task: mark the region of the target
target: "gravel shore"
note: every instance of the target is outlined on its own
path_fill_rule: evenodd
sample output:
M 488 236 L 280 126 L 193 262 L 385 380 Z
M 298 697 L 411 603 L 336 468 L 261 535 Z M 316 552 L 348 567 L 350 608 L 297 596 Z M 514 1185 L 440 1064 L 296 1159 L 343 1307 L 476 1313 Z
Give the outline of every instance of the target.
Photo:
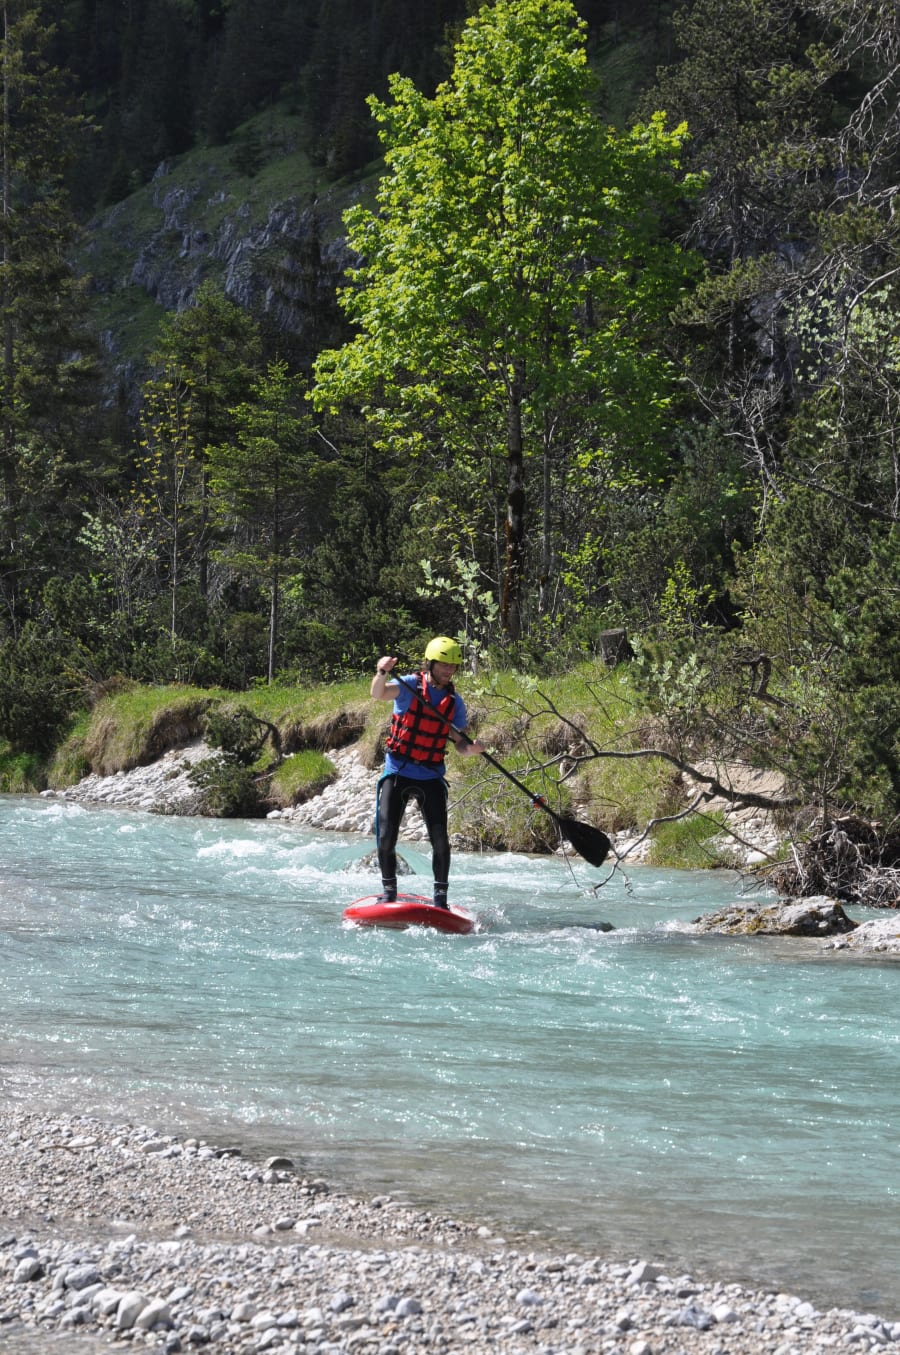
M 352 1199 L 283 1158 L 250 1162 L 235 1148 L 162 1134 L 148 1127 L 6 1110 L 0 1112 L 0 1348 L 7 1355 L 41 1352 L 84 1355 L 112 1348 L 169 1352 L 205 1350 L 230 1355 L 267 1351 L 280 1355 L 409 1355 L 424 1352 L 519 1355 L 809 1355 L 846 1347 L 863 1350 L 900 1348 L 900 1323 L 842 1309 L 819 1311 L 801 1298 L 666 1273 L 648 1257 L 617 1262 L 578 1253 L 561 1254 L 509 1244 L 482 1226 L 430 1214 L 390 1197 Z

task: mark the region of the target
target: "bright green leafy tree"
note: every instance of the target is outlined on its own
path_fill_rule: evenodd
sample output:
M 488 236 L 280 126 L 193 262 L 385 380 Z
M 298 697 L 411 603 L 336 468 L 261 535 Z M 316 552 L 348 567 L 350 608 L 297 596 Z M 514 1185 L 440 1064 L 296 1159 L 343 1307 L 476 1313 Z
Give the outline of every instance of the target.
M 497 548 L 502 624 L 509 639 L 520 638 L 526 604 L 530 462 L 547 464 L 562 415 L 578 408 L 585 424 L 610 447 L 658 449 L 660 425 L 670 395 L 668 366 L 654 343 L 658 327 L 686 283 L 691 262 L 662 232 L 661 221 L 691 186 L 677 170 L 684 129 L 667 130 L 662 114 L 622 135 L 601 125 L 592 110 L 583 26 L 568 0 L 501 0 L 469 21 L 458 44 L 453 76 L 428 100 L 406 78 L 391 79 L 391 103 L 369 100 L 381 128 L 387 171 L 379 187 L 377 211 L 356 205 L 345 216 L 351 246 L 363 259 L 343 297 L 344 309 L 360 330 L 355 340 L 317 360 L 314 398 L 321 409 L 351 398 L 360 402 L 386 447 L 396 455 L 436 454 L 454 467 L 457 483 L 473 477 L 479 494 L 493 494 L 503 537 Z

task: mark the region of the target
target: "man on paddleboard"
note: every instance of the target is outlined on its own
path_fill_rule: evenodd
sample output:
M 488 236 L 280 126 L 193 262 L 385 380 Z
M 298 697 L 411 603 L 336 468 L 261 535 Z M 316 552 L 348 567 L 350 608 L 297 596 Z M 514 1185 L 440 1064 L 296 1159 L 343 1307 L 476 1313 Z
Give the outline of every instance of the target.
M 433 903 L 446 909 L 450 860 L 444 751 L 449 740 L 461 755 L 481 755 L 486 746 L 465 736 L 467 718 L 465 705 L 451 682 L 462 661 L 462 652 L 455 640 L 443 636 L 432 639 L 425 650 L 425 666 L 421 672 L 390 678 L 399 660 L 387 654 L 379 658 L 370 693 L 374 699 L 394 701 L 390 731 L 386 743 L 385 767 L 378 784 L 376 816 L 376 840 L 382 880 L 381 902 L 393 902 L 397 896 L 396 845 L 403 816 L 410 799 L 416 799 L 422 811 L 432 848 Z

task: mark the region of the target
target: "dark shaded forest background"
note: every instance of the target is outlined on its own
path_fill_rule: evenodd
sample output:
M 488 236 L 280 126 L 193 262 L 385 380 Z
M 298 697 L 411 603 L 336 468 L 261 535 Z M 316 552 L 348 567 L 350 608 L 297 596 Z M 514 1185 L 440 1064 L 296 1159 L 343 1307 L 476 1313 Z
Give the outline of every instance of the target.
M 656 0 L 581 0 L 589 59 L 599 78 L 591 110 L 623 132 L 660 110 L 689 128 L 680 166 L 703 186 L 657 211 L 660 235 L 697 259 L 690 285 L 642 341 L 668 372 L 662 420 L 599 425 L 596 395 L 575 394 L 523 472 L 531 523 L 525 534 L 521 615 L 513 628 L 501 608 L 505 494 L 494 449 L 473 453 L 425 433 L 417 454 L 379 438 L 354 404 L 317 412 L 307 398 L 316 357 L 352 337 L 335 294 L 352 259 L 339 224 L 344 205 L 373 201 L 381 147 L 366 96 L 387 97 L 389 75 L 400 71 L 429 98 L 453 68 L 455 42 L 476 6 L 457 0 L 82 0 L 33 5 L 5 0 L 0 225 L 0 735 L 13 751 L 47 752 L 76 710 L 117 677 L 245 687 L 255 682 L 321 680 L 361 671 L 385 648 L 415 656 L 431 632 L 459 633 L 480 665 L 550 672 L 602 656 L 612 630 L 627 633 L 648 704 L 675 743 L 714 744 L 795 774 L 829 800 L 892 818 L 900 805 L 900 558 L 898 554 L 900 341 L 897 330 L 900 17 L 890 0 L 692 0 L 681 7 Z M 114 286 L 91 269 L 115 223 L 152 192 L 162 168 L 199 166 L 219 147 L 229 152 L 214 188 L 226 199 L 258 180 L 279 147 L 304 157 L 302 200 L 271 239 L 262 283 L 246 290 L 201 267 L 176 306 L 153 294 L 154 323 L 130 349 L 106 310 Z M 172 231 L 172 275 L 186 252 L 184 232 Z

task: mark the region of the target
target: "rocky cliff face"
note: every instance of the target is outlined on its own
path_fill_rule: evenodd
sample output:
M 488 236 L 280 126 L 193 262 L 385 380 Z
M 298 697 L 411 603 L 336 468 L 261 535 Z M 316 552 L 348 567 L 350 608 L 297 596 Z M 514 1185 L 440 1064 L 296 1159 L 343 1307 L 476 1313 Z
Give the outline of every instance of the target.
M 291 336 L 303 363 L 336 338 L 341 326 L 334 292 L 350 260 L 342 230 L 342 211 L 361 193 L 358 185 L 311 191 L 306 161 L 297 160 L 297 192 L 292 192 L 292 164 L 297 152 L 272 158 L 279 175 L 252 179 L 228 174 L 224 160 L 210 152 L 189 157 L 176 165 L 162 162 L 150 183 L 90 222 L 79 266 L 90 278 L 90 294 L 98 312 L 98 326 L 115 385 L 133 387 L 141 381 L 147 352 L 163 315 L 189 308 L 202 281 L 219 280 L 226 296 Z
M 220 275 L 226 296 L 244 308 L 275 306 L 286 329 L 302 333 L 310 300 L 325 300 L 349 258 L 342 238 L 323 240 L 323 228 L 334 232 L 340 221 L 332 204 L 317 201 L 302 208 L 294 198 L 271 204 L 263 221 L 255 221 L 250 204 L 221 187 L 200 202 L 204 187 L 199 182 L 189 186 L 167 183 L 168 169 L 163 164 L 154 179 L 153 203 L 158 213 L 157 225 L 140 245 L 128 278 L 167 311 L 180 310 L 190 305 L 201 282 L 211 275 Z M 301 296 L 290 297 L 289 289 L 278 286 L 282 269 L 293 275 Z M 203 221 L 207 211 L 218 207 L 226 210 L 216 226 L 210 227 Z M 115 208 L 107 220 L 108 228 L 115 229 Z

